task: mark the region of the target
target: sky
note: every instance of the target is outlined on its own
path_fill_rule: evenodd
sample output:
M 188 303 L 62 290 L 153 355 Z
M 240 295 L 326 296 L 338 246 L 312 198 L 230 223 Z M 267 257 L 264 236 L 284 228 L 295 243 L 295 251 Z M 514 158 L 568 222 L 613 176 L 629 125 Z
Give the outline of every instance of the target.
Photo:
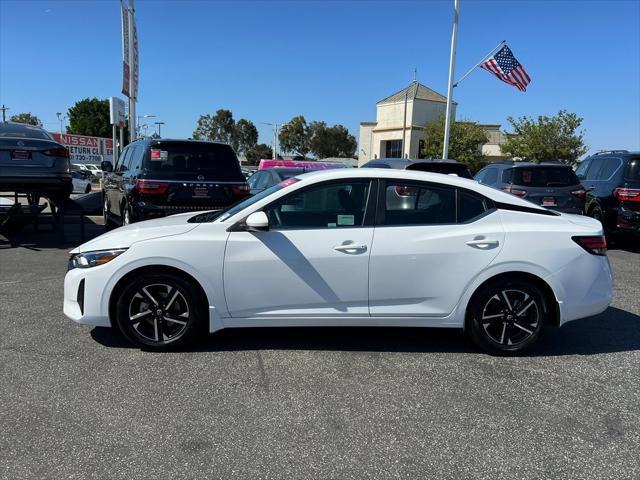
M 261 142 L 271 144 L 272 130 L 266 123 L 282 123 L 301 113 L 307 119 L 343 124 L 357 137 L 360 122 L 375 120 L 375 103 L 410 84 L 415 67 L 418 81 L 446 95 L 454 0 L 430 1 L 209 1 L 135 0 L 140 53 L 140 87 L 137 113 L 157 116 L 150 121 L 164 121 L 163 137 L 190 138 L 200 114 L 212 114 L 221 107 L 232 110 L 235 119 L 248 118 L 259 128 Z M 585 139 L 590 152 L 602 149 L 640 149 L 640 0 L 461 0 L 455 78 L 459 78 L 504 38 L 533 79 L 526 93 L 517 91 L 479 68 L 454 90 L 458 119 L 500 124 L 508 130 L 507 117 L 552 115 L 564 108 L 584 118 Z M 77 100 L 87 97 L 121 96 L 122 60 L 119 1 L 112 0 L 74 1 L 0 0 L 0 103 L 12 108 L 8 113 L 30 112 L 38 116 L 52 132 L 60 129 L 54 113 L 67 111 Z

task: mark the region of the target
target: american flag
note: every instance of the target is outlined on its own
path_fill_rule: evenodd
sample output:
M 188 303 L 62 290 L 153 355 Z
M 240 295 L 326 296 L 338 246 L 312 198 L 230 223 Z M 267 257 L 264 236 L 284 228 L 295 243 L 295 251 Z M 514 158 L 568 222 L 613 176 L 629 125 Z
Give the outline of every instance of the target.
M 479 67 L 488 71 L 504 82 L 516 87 L 521 91 L 526 91 L 527 86 L 531 80 L 524 67 L 517 61 L 509 47 L 506 44 Z

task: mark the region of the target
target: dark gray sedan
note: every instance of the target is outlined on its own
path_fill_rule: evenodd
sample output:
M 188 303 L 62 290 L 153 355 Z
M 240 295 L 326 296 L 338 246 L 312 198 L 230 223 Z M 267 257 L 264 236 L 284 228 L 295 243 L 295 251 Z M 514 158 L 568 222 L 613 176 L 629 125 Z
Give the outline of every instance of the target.
M 49 198 L 54 203 L 62 203 L 68 198 L 72 190 L 72 180 L 68 150 L 62 145 L 54 141 L 50 135 L 43 129 L 32 125 L 8 122 L 0 122 L 0 191 L 7 191 L 25 193 Z

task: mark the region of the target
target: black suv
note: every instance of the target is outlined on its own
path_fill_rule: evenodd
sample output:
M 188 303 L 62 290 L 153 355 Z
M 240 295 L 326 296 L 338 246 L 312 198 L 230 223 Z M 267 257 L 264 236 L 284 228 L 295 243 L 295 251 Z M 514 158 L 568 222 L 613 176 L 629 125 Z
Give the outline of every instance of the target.
M 216 210 L 226 208 L 249 195 L 249 189 L 235 153 L 229 145 L 211 142 L 184 140 L 146 139 L 132 142 L 122 152 L 115 166 L 107 161 L 101 163 L 104 174 L 103 186 L 104 218 L 107 229 L 113 221 L 123 225 L 142 220 L 190 211 Z
M 466 165 L 455 160 L 447 159 L 449 160 L 433 159 L 416 160 L 397 158 L 381 158 L 372 160 L 362 165 L 361 168 L 383 168 L 422 171 L 445 174 L 452 174 L 461 177 L 471 179 L 472 175 Z
M 624 150 L 599 152 L 583 160 L 575 171 L 588 191 L 586 201 L 586 214 L 601 221 L 605 232 L 609 234 L 619 232 L 634 232 L 640 235 L 640 152 L 631 152 Z

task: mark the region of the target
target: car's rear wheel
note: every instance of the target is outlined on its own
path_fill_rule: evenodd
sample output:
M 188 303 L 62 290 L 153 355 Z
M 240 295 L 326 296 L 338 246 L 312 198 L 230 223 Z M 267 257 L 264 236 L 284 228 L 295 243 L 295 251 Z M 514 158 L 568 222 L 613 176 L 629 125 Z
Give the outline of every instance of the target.
M 88 183 L 85 189 L 85 193 L 87 193 L 87 194 L 91 192 L 91 183 Z
M 161 350 L 187 345 L 203 334 L 203 328 L 206 311 L 193 286 L 181 277 L 170 274 L 143 274 L 142 276 L 132 279 L 124 287 L 117 302 L 116 313 L 118 327 L 129 341 L 140 347 Z
M 473 297 L 468 310 L 468 320 L 467 327 L 474 343 L 488 353 L 505 355 L 518 353 L 526 349 L 538 339 L 550 314 L 549 305 L 544 293 L 532 282 L 525 279 L 502 279 L 483 286 Z
M 129 225 L 133 223 L 133 219 L 130 207 L 126 204 L 125 204 L 123 208 L 122 215 L 121 214 L 122 221 L 122 225 L 124 226 Z
M 105 228 L 108 231 L 113 229 L 114 225 L 112 221 L 111 220 L 109 212 L 109 203 L 106 195 L 104 191 L 103 193 L 103 220 Z

